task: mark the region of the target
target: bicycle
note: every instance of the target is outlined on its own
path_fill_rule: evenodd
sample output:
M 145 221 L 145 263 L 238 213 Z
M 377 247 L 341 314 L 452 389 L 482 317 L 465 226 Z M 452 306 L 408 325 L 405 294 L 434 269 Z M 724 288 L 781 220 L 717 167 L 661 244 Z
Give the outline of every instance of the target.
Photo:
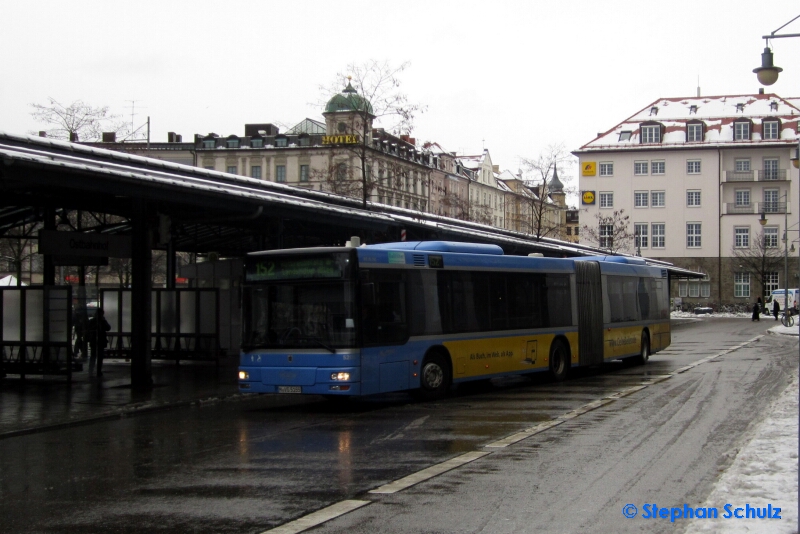
M 790 327 L 794 326 L 794 320 L 793 315 L 791 311 L 788 312 L 788 316 L 786 311 L 784 311 L 781 316 L 781 321 L 782 325 L 786 327 Z

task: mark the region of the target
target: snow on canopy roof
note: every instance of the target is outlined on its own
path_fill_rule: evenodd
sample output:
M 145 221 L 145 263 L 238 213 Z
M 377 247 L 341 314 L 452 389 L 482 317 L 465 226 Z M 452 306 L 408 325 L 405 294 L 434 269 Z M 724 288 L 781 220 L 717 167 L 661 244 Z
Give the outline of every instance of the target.
M 663 98 L 655 101 L 580 148 L 577 152 L 614 148 L 642 149 L 657 146 L 686 144 L 686 124 L 691 121 L 702 121 L 705 125 L 705 136 L 703 142 L 692 142 L 690 146 L 707 146 L 734 142 L 733 123 L 740 118 L 751 119 L 757 126 L 767 119 L 776 119 L 782 122 L 778 140 L 762 140 L 771 143 L 794 143 L 797 138 L 798 122 L 800 118 L 800 98 L 785 99 L 774 94 L 745 95 L 678 98 Z M 657 123 L 663 125 L 661 144 L 640 144 L 640 126 L 644 123 Z M 760 128 L 754 128 L 750 142 L 762 143 Z M 627 131 L 630 135 L 620 135 Z M 736 141 L 737 146 L 743 141 Z

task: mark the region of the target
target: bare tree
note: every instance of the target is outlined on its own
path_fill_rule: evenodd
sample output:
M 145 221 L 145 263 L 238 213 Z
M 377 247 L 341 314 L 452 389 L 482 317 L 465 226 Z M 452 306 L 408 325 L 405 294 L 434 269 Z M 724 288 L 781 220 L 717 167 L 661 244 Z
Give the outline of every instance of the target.
M 775 246 L 770 246 L 762 229 L 762 231 L 755 240 L 751 240 L 748 247 L 732 247 L 731 252 L 731 256 L 736 259 L 735 264 L 739 266 L 737 270 L 751 273 L 756 279 L 761 288 L 760 295 L 765 296 L 765 290 L 768 274 L 779 271 L 783 265 L 784 257 L 776 243 Z
M 630 216 L 624 214 L 624 209 L 621 209 L 609 215 L 604 215 L 601 211 L 595 215 L 596 223 L 594 226 L 584 225 L 582 228 L 583 237 L 588 241 L 595 244 L 600 248 L 605 249 L 611 254 L 628 251 L 633 242 L 633 236 L 628 229 Z
M 35 222 L 33 223 L 21 224 L 6 231 L 0 240 L 0 257 L 10 264 L 14 266 L 14 274 L 17 281 L 17 286 L 22 285 L 22 269 L 25 262 L 30 262 L 35 254 L 33 245 L 33 241 L 35 241 L 38 230 L 42 228 L 41 223 Z
M 406 94 L 400 90 L 400 74 L 411 65 L 407 62 L 396 67 L 385 61 L 370 60 L 364 63 L 348 65 L 346 73 L 338 73 L 336 83 L 327 87 L 320 87 L 321 92 L 329 96 L 338 95 L 337 104 L 352 117 L 347 121 L 337 121 L 337 132 L 329 132 L 329 135 L 356 136 L 358 142 L 341 145 L 358 158 L 360 167 L 357 178 L 361 180 L 361 197 L 364 208 L 377 183 L 378 176 L 371 171 L 374 166 L 374 154 L 371 144 L 373 121 L 384 123 L 383 128 L 397 135 L 409 134 L 413 127 L 413 120 L 418 113 L 424 112 L 425 107 L 419 104 L 410 102 Z M 346 82 L 346 88 L 342 93 L 341 88 Z
M 567 170 L 571 168 L 574 159 L 562 143 L 547 146 L 535 158 L 521 158 L 525 179 L 525 184 L 533 194 L 520 194 L 518 200 L 529 218 L 529 233 L 537 238 L 559 236 L 562 228 L 560 211 L 566 207 L 553 201 L 552 194 L 557 191 L 565 196 L 564 183 L 569 181 Z M 558 177 L 558 183 L 553 179 Z
M 108 106 L 100 107 L 94 107 L 79 100 L 65 106 L 52 98 L 48 98 L 49 103 L 45 105 L 39 104 L 30 104 L 33 109 L 31 114 L 34 119 L 50 126 L 46 132 L 48 137 L 73 141 L 100 141 L 103 131 L 120 131 L 125 128 L 123 124 L 115 122 L 118 116 L 110 114 Z
M 360 198 L 363 187 L 362 181 L 354 178 L 354 176 L 358 170 L 353 168 L 349 163 L 343 161 L 331 164 L 323 168 L 313 168 L 310 172 L 310 177 L 311 181 L 320 183 L 321 188 L 339 195 L 357 198 Z

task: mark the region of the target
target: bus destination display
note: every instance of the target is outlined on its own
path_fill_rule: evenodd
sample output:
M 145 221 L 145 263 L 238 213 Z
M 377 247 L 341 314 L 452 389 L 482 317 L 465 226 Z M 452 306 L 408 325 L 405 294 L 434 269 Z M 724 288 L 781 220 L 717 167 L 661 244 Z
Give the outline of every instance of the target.
M 331 256 L 318 256 L 314 257 L 283 257 L 247 259 L 245 277 L 248 282 L 279 280 L 310 279 L 338 279 L 343 277 L 343 270 L 340 258 Z

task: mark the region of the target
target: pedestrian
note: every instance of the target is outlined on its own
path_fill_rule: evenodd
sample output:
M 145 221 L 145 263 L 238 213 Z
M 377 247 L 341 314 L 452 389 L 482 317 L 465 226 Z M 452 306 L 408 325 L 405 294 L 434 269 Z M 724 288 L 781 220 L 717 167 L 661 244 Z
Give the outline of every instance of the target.
M 104 350 L 107 345 L 107 332 L 111 329 L 110 325 L 104 317 L 104 313 L 102 308 L 98 308 L 92 318 L 90 318 L 86 326 L 85 334 L 89 342 L 92 358 L 96 360 L 96 369 L 97 377 L 103 377 L 102 368 L 104 354 Z
M 773 299 L 773 314 L 776 322 L 778 320 L 779 310 L 780 310 L 780 306 L 777 300 L 778 299 Z
M 752 317 L 751 321 L 760 321 L 760 316 L 761 306 L 760 301 L 755 303 L 754 304 L 752 310 Z
M 86 353 L 85 325 L 86 321 L 86 314 L 85 307 L 82 311 L 78 306 L 75 306 L 73 314 L 74 346 L 73 351 L 73 358 L 87 360 L 88 356 Z

